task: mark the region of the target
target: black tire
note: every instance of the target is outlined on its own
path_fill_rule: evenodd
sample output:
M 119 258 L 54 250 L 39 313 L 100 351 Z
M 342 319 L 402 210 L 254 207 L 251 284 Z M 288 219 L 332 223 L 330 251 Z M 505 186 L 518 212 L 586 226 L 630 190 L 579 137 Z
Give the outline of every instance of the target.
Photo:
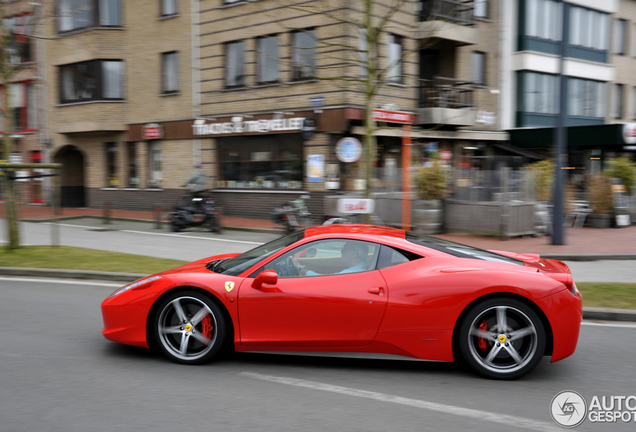
M 178 232 L 182 229 L 181 224 L 179 224 L 177 220 L 173 218 L 170 219 L 169 228 L 171 232 Z
M 169 296 L 161 302 L 153 319 L 153 330 L 156 344 L 164 355 L 174 362 L 182 364 L 201 364 L 209 361 L 218 354 L 225 343 L 227 335 L 227 325 L 225 317 L 220 307 L 206 295 L 192 291 L 182 291 Z
M 493 379 L 517 379 L 533 370 L 540 362 L 545 352 L 546 342 L 546 336 L 543 324 L 538 315 L 528 306 L 520 301 L 504 298 L 495 298 L 483 302 L 475 306 L 467 315 L 461 325 L 459 336 L 459 345 L 463 359 L 473 370 L 486 377 Z

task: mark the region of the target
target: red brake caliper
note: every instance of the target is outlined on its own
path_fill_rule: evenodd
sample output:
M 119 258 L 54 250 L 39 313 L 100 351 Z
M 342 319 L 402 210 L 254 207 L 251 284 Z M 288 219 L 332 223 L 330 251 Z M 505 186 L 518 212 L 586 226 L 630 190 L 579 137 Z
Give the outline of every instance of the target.
M 478 346 L 481 351 L 485 353 L 487 348 L 487 342 L 486 338 L 478 337 Z M 479 327 L 479 330 L 486 331 L 487 331 L 487 321 L 483 320 Z
M 206 315 L 202 320 L 201 322 L 202 330 L 203 335 L 208 339 L 211 339 L 213 330 L 211 317 L 210 315 Z M 204 343 L 204 345 L 208 345 L 206 344 Z

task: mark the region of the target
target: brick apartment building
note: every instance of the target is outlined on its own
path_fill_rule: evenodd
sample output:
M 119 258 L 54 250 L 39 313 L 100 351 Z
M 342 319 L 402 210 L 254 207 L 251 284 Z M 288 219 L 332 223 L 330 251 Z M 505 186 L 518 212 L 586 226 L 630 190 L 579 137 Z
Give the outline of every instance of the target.
M 310 209 L 316 214 L 325 214 L 324 198 L 337 192 L 351 193 L 365 184 L 362 162 L 341 162 L 336 152 L 337 143 L 344 137 L 362 138 L 364 107 L 363 91 L 354 84 L 319 78 L 358 77 L 364 73 L 356 61 L 364 49 L 360 30 L 326 14 L 318 15 L 274 1 L 199 0 L 60 0 L 46 3 L 46 81 L 48 89 L 50 160 L 66 164 L 62 180 L 64 205 L 99 207 L 106 201 L 120 208 L 141 209 L 170 206 L 185 191 L 180 187 L 194 163 L 201 163 L 210 176 L 210 186 L 226 214 L 266 217 L 274 207 L 307 191 L 311 192 Z M 430 153 L 444 150 L 454 168 L 478 165 L 485 155 L 525 155 L 528 162 L 538 151 L 549 154 L 550 138 L 528 140 L 529 131 L 548 131 L 555 119 L 555 89 L 560 2 L 550 0 L 476 1 L 427 0 L 406 2 L 379 37 L 378 54 L 380 67 L 392 66 L 378 92 L 374 107 L 414 112 L 412 165 L 421 164 Z M 632 120 L 636 114 L 636 79 L 633 75 L 635 20 L 634 0 L 571 0 L 566 7 L 574 22 L 597 22 L 598 36 L 591 42 L 574 32 L 566 72 L 573 84 L 572 116 L 572 126 L 599 126 Z M 390 191 L 400 173 L 402 144 L 399 126 L 378 130 L 378 162 L 373 186 Z M 361 1 L 318 2 L 330 7 L 334 16 L 358 19 L 362 16 Z M 374 19 L 385 16 L 389 2 L 381 0 L 374 3 Z M 598 149 L 590 148 L 572 157 L 585 165 Z M 621 53 L 609 48 L 619 39 L 625 42 Z M 621 150 L 622 142 L 610 148 L 614 152 Z
M 5 3 L 2 7 L 4 31 L 13 33 L 7 52 L 7 67 L 14 68 L 10 84 L 2 85 L 3 101 L 5 92 L 9 92 L 7 115 L 11 117 L 12 129 L 8 135 L 11 142 L 11 155 L 3 155 L 4 148 L 0 146 L 0 159 L 15 163 L 39 163 L 46 157 L 41 143 L 47 140 L 46 130 L 41 127 L 46 116 L 45 87 L 41 84 L 40 73 L 45 63 L 43 42 L 27 37 L 30 34 L 39 34 L 38 17 L 39 8 L 27 0 L 19 0 Z M 18 197 L 22 202 L 39 203 L 44 201 L 45 179 L 20 179 L 17 184 Z M 39 172 L 37 170 L 22 170 L 16 174 L 20 177 L 28 177 Z M 6 133 L 6 122 L 3 118 L 0 124 L 1 133 Z M 2 186 L 0 181 L 0 197 L 2 197 Z

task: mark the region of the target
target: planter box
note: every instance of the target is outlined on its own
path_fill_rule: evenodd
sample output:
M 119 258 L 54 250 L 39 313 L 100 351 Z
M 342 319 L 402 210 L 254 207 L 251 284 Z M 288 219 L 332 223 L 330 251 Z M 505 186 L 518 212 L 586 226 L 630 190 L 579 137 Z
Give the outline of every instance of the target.
M 507 237 L 535 234 L 534 226 L 535 202 L 480 202 L 445 199 L 444 222 L 445 230 L 451 232 L 465 232 L 477 234 Z
M 587 218 L 590 227 L 595 228 L 609 228 L 612 226 L 613 214 L 590 214 Z

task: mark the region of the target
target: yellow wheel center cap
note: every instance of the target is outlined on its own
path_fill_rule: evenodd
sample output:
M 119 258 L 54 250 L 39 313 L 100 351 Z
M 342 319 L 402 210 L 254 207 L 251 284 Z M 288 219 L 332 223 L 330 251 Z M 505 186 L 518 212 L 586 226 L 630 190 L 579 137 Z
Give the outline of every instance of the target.
M 501 343 L 505 343 L 507 340 L 506 336 L 505 335 L 501 335 L 498 337 L 498 341 Z
M 191 324 L 186 324 L 186 326 L 184 328 L 186 332 L 190 332 L 192 331 L 192 327 Z

